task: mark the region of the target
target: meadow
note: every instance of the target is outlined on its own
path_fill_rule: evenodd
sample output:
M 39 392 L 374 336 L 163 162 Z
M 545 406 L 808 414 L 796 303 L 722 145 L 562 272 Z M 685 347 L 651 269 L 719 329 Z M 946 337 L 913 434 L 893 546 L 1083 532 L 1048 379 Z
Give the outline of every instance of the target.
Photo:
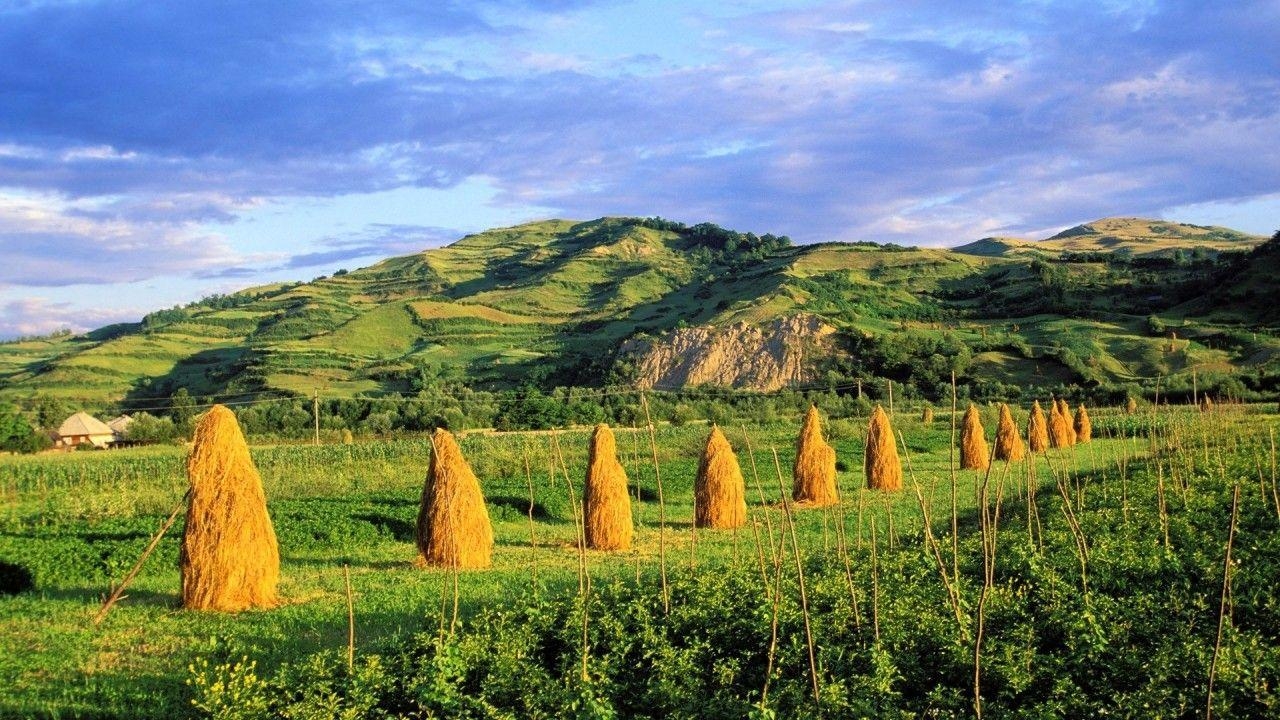
M 172 529 L 103 623 L 93 625 L 104 595 L 129 569 L 187 489 L 182 446 L 0 459 L 0 559 L 28 569 L 35 588 L 0 598 L 0 715 L 20 717 L 507 717 L 1084 716 L 1261 716 L 1280 712 L 1280 539 L 1274 436 L 1280 419 L 1257 408 L 1225 405 L 1209 413 L 1178 407 L 1094 410 L 1095 440 L 982 473 L 954 470 L 950 412 L 925 425 L 915 410 L 899 409 L 894 419 L 907 459 L 907 486 L 898 494 L 863 490 L 862 456 L 866 417 L 828 418 L 827 430 L 839 457 L 841 504 L 831 509 L 802 509 L 787 502 L 798 417 L 783 417 L 768 425 L 724 428 L 740 459 L 748 487 L 750 523 L 736 532 L 693 529 L 693 480 L 707 425 L 616 428 L 620 456 L 630 478 L 637 535 L 628 553 L 580 552 L 575 507 L 585 469 L 588 428 L 536 433 L 467 433 L 460 443 L 483 486 L 497 539 L 492 569 L 457 573 L 415 566 L 414 523 L 431 446 L 425 436 L 343 444 L 254 446 L 282 554 L 281 608 L 228 615 L 178 610 L 180 524 Z M 995 432 L 994 408 L 982 411 L 989 439 Z

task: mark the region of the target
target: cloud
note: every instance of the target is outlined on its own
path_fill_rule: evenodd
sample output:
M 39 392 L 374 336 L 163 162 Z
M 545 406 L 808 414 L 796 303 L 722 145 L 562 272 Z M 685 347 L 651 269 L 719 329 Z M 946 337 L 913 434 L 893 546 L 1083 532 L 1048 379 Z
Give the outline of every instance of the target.
M 257 199 L 375 192 L 398 187 L 452 187 L 479 174 L 492 179 L 504 204 L 552 206 L 565 215 L 656 214 L 790 234 L 802 241 L 868 238 L 920 242 L 961 242 L 955 232 L 1046 227 L 1116 212 L 1153 213 L 1171 205 L 1250 197 L 1276 192 L 1280 158 L 1267 139 L 1280 135 L 1280 57 L 1268 51 L 1280 11 L 1273 2 L 1207 3 L 1179 0 L 1086 3 L 918 2 L 907 11 L 889 0 L 862 0 L 744 14 L 692 5 L 683 28 L 700 61 L 668 55 L 633 73 L 603 38 L 591 49 L 550 52 L 559 37 L 534 37 L 529 31 L 579 33 L 573 14 L 592 11 L 583 3 L 385 4 L 238 4 L 234 12 L 184 4 L 99 3 L 29 6 L 0 17 L 0 57 L 25 59 L 1 64 L 0 184 L 77 198 L 119 198 L 92 208 L 96 220 L 142 223 L 223 218 Z M 364 249 L 319 246 L 288 262 L 321 264 Z M 529 12 L 552 14 L 557 22 L 531 22 Z
M 0 338 L 28 337 L 45 335 L 66 329 L 76 332 L 82 332 L 109 324 L 135 321 L 145 313 L 137 308 L 103 307 L 93 307 L 87 308 L 71 302 L 61 301 L 51 301 L 46 298 L 37 297 L 10 301 L 2 305 L 3 311 L 0 315 Z

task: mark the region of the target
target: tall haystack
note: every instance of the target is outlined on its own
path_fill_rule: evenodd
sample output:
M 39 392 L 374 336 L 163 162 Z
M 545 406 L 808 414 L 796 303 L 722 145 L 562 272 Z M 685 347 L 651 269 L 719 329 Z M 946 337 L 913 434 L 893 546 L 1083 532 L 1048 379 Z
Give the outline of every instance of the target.
M 1212 412 L 1214 404 L 1207 392 L 1202 398 L 1200 402 L 1199 408 L 1201 412 Z
M 864 466 L 868 489 L 897 491 L 902 489 L 902 467 L 896 449 L 896 443 L 888 416 L 880 405 L 877 405 L 870 419 L 865 451 Z
M 585 544 L 588 548 L 613 551 L 630 549 L 633 531 L 633 520 L 628 489 L 628 480 L 624 469 L 617 457 L 615 437 L 610 428 L 603 423 L 596 426 L 591 439 L 587 472 L 583 496 Z
M 960 465 L 962 469 L 986 470 L 990 463 L 989 450 L 977 408 L 971 403 L 962 419 Z
M 1064 414 L 1063 410 L 1059 401 L 1050 399 L 1051 408 L 1048 418 L 1048 430 L 1049 446 L 1053 448 L 1060 448 L 1071 447 L 1071 422 L 1069 414 Z
M 483 494 L 478 481 L 451 433 L 440 427 L 432 436 L 432 454 L 427 477 L 423 488 L 417 521 L 416 540 L 422 560 L 428 565 L 452 568 L 482 568 L 490 566 L 494 541 L 492 529 Z
M 931 424 L 934 420 L 934 409 L 930 406 L 925 406 L 922 412 L 921 421 L 924 424 Z
M 1080 403 L 1075 414 L 1073 427 L 1075 435 L 1075 439 L 1077 443 L 1087 443 L 1091 441 L 1092 429 L 1091 421 L 1087 411 L 1084 405 Z
M 1074 446 L 1077 442 L 1076 432 L 1070 407 L 1064 397 L 1057 400 L 1057 406 L 1066 426 L 1067 446 Z
M 832 505 L 838 502 L 836 483 L 836 458 L 834 449 L 822 438 L 821 422 L 816 406 L 811 405 L 805 418 L 797 442 L 797 452 L 793 469 L 793 499 L 797 502 L 818 506 Z
M 1010 409 L 1007 404 L 1001 403 L 994 454 L 995 459 L 1013 462 L 1022 460 L 1025 455 L 1025 448 Z
M 1128 395 L 1126 403 L 1126 413 L 1131 415 L 1136 413 L 1138 409 L 1138 403 L 1135 397 Z
M 1037 399 L 1034 404 L 1030 415 L 1027 432 L 1029 449 L 1032 453 L 1045 452 L 1049 446 L 1048 428 L 1045 416 Z
M 190 491 L 180 555 L 182 602 L 184 608 L 235 612 L 250 608 L 272 607 L 278 603 L 277 589 L 280 560 L 276 536 L 267 509 L 261 481 L 233 411 L 216 404 L 198 421 L 187 465 Z
M 747 513 L 744 480 L 736 455 L 727 439 L 718 427 L 713 425 L 702 454 L 695 482 L 695 522 L 698 527 L 719 528 L 737 528 L 745 525 Z

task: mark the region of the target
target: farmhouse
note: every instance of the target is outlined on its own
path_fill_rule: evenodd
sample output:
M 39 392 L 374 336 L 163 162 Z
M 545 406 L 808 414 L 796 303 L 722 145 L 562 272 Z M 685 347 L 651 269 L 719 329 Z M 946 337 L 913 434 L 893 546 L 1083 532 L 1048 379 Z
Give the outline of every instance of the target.
M 55 446 L 59 448 L 71 448 L 87 442 L 98 448 L 106 447 L 117 439 L 116 433 L 106 424 L 84 412 L 78 412 L 68 418 L 58 427 L 55 437 Z

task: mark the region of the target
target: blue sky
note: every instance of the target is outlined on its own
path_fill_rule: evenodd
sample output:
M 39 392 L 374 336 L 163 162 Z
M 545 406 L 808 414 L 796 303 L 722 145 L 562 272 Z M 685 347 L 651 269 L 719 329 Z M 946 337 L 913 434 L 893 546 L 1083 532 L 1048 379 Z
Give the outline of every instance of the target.
M 1271 35 L 1280 22 L 1276 1 L 1097 0 L 1002 2 L 935 0 L 636 2 L 578 0 L 463 2 L 106 2 L 91 0 L 0 0 L 0 338 L 135 320 L 147 311 L 268 281 L 301 280 L 450 242 L 466 233 L 540 218 L 651 215 L 791 236 L 798 241 L 867 240 L 945 246 L 995 234 L 1041 237 L 1071 225 L 1111 215 L 1137 215 L 1226 225 L 1268 236 L 1280 226 L 1280 58 Z

